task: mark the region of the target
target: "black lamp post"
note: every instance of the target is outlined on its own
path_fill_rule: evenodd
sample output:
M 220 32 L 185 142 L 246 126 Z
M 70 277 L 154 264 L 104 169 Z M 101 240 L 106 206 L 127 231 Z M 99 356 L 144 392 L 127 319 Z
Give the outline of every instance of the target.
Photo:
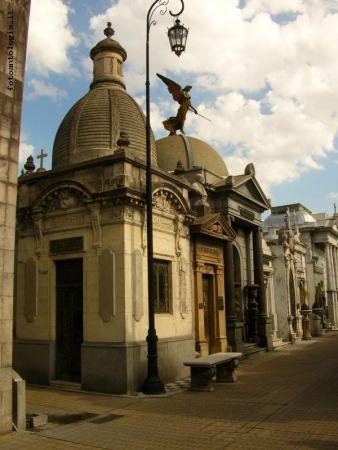
M 148 364 L 148 374 L 142 385 L 142 392 L 146 394 L 160 394 L 165 392 L 164 386 L 159 376 L 157 361 L 158 357 L 157 352 L 157 345 L 158 339 L 155 327 L 155 300 L 154 277 L 153 252 L 152 191 L 151 145 L 150 112 L 150 93 L 149 70 L 149 38 L 151 26 L 156 24 L 152 17 L 156 9 L 163 6 L 165 8 L 159 11 L 162 16 L 166 13 L 169 0 L 156 0 L 151 6 L 147 14 L 146 69 L 146 162 L 147 166 L 146 175 L 147 230 L 148 290 L 148 305 L 149 327 L 147 336 Z M 181 25 L 177 18 L 174 26 L 168 30 L 168 35 L 172 50 L 179 56 L 184 51 L 188 30 Z M 180 0 L 182 5 L 181 11 L 176 14 L 169 12 L 173 17 L 177 17 L 184 11 L 184 1 Z

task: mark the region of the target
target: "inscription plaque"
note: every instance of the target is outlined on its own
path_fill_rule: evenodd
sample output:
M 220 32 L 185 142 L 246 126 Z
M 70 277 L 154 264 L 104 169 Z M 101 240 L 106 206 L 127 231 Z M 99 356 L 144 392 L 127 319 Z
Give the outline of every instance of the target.
M 83 248 L 83 237 L 76 237 L 72 238 L 58 240 L 54 240 L 50 241 L 50 253 L 56 253 L 60 252 L 69 251 L 82 250 Z

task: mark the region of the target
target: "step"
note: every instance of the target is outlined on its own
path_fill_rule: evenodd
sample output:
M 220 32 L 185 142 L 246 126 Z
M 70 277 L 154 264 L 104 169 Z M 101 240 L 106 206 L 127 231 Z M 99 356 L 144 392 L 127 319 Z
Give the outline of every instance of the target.
M 81 383 L 76 382 L 72 382 L 60 380 L 54 380 L 50 381 L 50 387 L 57 389 L 69 390 L 76 391 L 80 391 L 81 389 Z
M 267 352 L 267 348 L 265 347 L 260 347 L 256 344 L 246 343 L 243 345 L 245 346 L 244 351 L 244 356 L 247 357 L 256 354 L 260 353 Z
M 283 341 L 283 339 L 279 338 L 275 340 L 273 340 L 273 347 L 274 349 L 284 347 L 292 344 L 288 341 Z

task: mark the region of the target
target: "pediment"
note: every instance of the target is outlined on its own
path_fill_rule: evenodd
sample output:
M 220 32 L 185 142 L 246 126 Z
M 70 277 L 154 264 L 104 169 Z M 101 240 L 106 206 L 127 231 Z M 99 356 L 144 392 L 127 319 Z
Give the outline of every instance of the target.
M 236 190 L 240 193 L 245 195 L 245 196 L 250 198 L 261 203 L 265 204 L 269 207 L 268 201 L 259 185 L 256 181 L 251 178 L 251 179 L 239 184 L 236 186 Z
M 195 221 L 191 228 L 191 234 L 203 234 L 213 238 L 229 241 L 235 240 L 236 234 L 234 231 L 225 219 L 223 215 L 219 213 L 215 213 L 204 216 L 198 217 Z
M 236 192 L 236 194 L 244 197 L 256 203 L 259 203 L 267 209 L 271 208 L 270 202 L 265 195 L 262 189 L 253 174 L 245 174 L 243 175 L 231 176 L 227 177 L 224 184 L 226 188 L 233 192 Z

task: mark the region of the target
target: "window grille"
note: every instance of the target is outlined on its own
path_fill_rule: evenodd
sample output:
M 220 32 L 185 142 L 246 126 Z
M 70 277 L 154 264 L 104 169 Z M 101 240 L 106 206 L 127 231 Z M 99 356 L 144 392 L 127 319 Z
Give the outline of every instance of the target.
M 170 313 L 170 307 L 169 284 L 169 267 L 170 263 L 167 261 L 158 261 L 154 260 L 154 278 L 155 304 L 155 313 Z

